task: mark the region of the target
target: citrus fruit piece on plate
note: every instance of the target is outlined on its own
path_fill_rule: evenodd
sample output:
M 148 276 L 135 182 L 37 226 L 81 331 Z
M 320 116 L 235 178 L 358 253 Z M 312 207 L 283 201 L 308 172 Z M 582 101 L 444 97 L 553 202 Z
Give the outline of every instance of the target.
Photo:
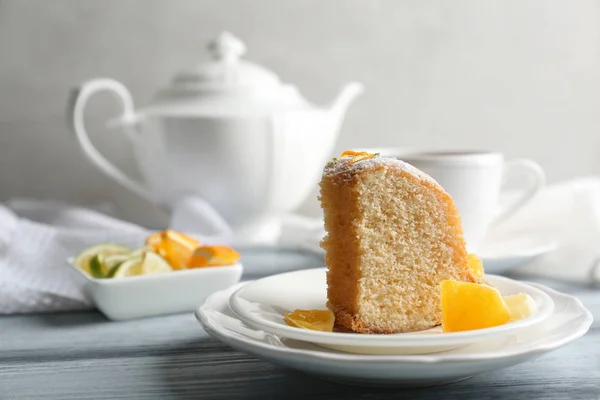
M 481 260 L 477 255 L 473 254 L 468 254 L 468 265 L 471 270 L 476 277 L 479 278 L 483 278 L 484 274 L 484 270 L 482 261 Z
M 511 317 L 511 321 L 515 321 L 526 318 L 531 316 L 537 312 L 537 306 L 534 299 L 529 295 L 525 293 L 520 293 L 518 294 L 504 297 L 504 300 L 510 311 Z
M 171 230 L 166 230 L 164 231 L 155 233 L 149 236 L 146 241 L 146 245 L 150 247 L 155 252 L 161 256 L 170 264 L 173 269 L 185 269 L 196 248 L 198 247 L 199 243 L 197 240 L 184 234 Z
M 201 246 L 196 249 L 187 266 L 189 268 L 197 268 L 211 266 L 215 266 L 234 265 L 240 258 L 240 254 L 232 248 L 225 246 Z
M 141 275 L 157 274 L 169 272 L 172 272 L 173 270 L 168 262 L 163 258 L 159 255 L 153 252 L 147 252 L 143 258 Z
M 110 278 L 121 278 L 140 275 L 144 272 L 142 266 L 144 260 L 140 257 L 133 257 L 114 267 L 109 273 L 107 277 Z
M 511 312 L 499 291 L 491 286 L 475 283 L 462 282 L 451 280 L 441 281 L 442 327 L 444 332 L 456 332 L 488 328 L 505 324 L 511 321 Z
M 312 330 L 331 332 L 333 329 L 335 317 L 332 311 L 328 310 L 294 310 L 293 312 L 284 314 L 284 319 L 287 324 L 291 326 Z
M 79 253 L 75 259 L 74 264 L 91 275 L 91 267 L 90 263 L 93 257 L 97 255 L 101 255 L 101 257 L 117 254 L 128 254 L 131 250 L 124 246 L 116 244 L 110 243 L 103 243 L 85 249 Z

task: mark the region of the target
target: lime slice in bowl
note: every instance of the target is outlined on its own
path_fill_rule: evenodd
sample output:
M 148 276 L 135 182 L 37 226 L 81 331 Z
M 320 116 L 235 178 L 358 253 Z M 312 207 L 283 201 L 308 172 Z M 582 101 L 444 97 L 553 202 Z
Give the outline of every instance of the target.
M 118 254 L 127 254 L 131 252 L 131 250 L 124 246 L 116 244 L 110 243 L 103 243 L 88 248 L 79 253 L 74 262 L 76 266 L 87 272 L 88 274 L 93 275 L 91 271 L 91 261 L 93 257 L 97 255 L 101 255 L 101 257 Z
M 174 271 L 170 265 L 166 260 L 156 253 L 149 251 L 145 254 L 142 266 L 142 275 L 165 273 Z
M 136 255 L 115 265 L 106 276 L 109 278 L 121 278 L 133 276 L 156 274 L 169 272 L 173 271 L 171 267 L 160 255 L 150 251 L 146 251 L 143 257 Z
M 115 254 L 104 257 L 105 274 L 107 275 L 114 267 L 123 262 L 135 257 L 140 257 L 143 255 L 136 252 L 131 252 L 124 254 Z
M 100 253 L 94 255 L 91 259 L 89 263 L 89 272 L 92 277 L 97 278 L 105 278 L 106 274 L 105 269 L 106 269 L 105 264 Z
M 141 257 L 132 257 L 127 260 L 120 263 L 114 267 L 112 269 L 107 276 L 109 278 L 122 278 L 126 277 L 142 275 L 143 273 L 143 269 L 142 267 L 143 261 Z

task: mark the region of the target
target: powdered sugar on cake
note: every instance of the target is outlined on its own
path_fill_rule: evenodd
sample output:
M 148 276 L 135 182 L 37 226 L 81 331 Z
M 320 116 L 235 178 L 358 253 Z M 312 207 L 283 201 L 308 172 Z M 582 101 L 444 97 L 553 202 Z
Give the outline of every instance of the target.
M 363 170 L 378 166 L 383 166 L 387 168 L 399 169 L 408 173 L 418 178 L 423 181 L 430 183 L 440 188 L 442 187 L 430 176 L 413 166 L 397 158 L 377 156 L 370 158 L 354 161 L 352 157 L 348 156 L 340 159 L 334 159 L 327 164 L 323 172 L 323 176 L 335 176 L 340 179 L 345 181 L 350 179 Z

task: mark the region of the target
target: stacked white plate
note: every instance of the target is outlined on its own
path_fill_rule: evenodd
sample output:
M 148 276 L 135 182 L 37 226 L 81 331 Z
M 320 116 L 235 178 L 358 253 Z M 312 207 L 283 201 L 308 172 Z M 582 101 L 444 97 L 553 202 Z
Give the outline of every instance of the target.
M 197 318 L 209 334 L 234 348 L 270 362 L 332 380 L 357 384 L 421 386 L 453 382 L 498 369 L 522 363 L 565 345 L 585 334 L 592 323 L 592 315 L 577 299 L 537 284 L 526 283 L 491 275 L 485 277 L 504 295 L 527 293 L 535 300 L 538 310 L 532 317 L 497 327 L 466 332 L 444 333 L 438 328 L 418 332 L 389 335 L 363 335 L 351 333 L 310 331 L 289 326 L 283 321 L 284 313 L 297 309 L 325 309 L 326 297 L 325 268 L 321 268 L 280 274 L 236 286 L 211 295 L 196 312 Z

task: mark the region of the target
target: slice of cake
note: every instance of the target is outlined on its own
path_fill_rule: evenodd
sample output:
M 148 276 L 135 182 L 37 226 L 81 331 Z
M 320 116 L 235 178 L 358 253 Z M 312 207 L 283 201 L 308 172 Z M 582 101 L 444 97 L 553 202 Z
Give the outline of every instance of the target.
M 442 324 L 442 313 L 440 295 L 440 282 L 449 279 L 470 282 L 478 281 L 469 268 L 459 215 L 452 199 L 431 177 L 402 161 L 367 153 L 345 152 L 340 160 L 334 159 L 325 167 L 320 185 L 320 197 L 327 234 L 320 245 L 326 252 L 328 295 L 328 306 L 335 314 L 337 327 L 361 333 L 396 333 L 423 330 Z

